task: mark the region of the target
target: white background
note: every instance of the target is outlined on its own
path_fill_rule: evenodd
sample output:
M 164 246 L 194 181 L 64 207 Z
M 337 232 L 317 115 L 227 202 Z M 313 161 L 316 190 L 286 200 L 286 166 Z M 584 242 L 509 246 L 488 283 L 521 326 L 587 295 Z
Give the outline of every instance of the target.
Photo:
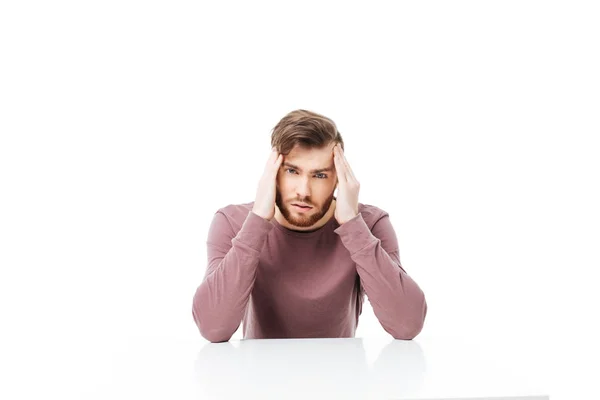
M 0 285 L 2 390 L 14 391 L 9 398 L 27 397 L 33 383 L 50 398 L 65 398 L 74 388 L 97 384 L 95 375 L 82 373 L 91 365 L 110 365 L 112 351 L 139 337 L 169 337 L 202 341 L 192 319 L 191 300 L 206 268 L 205 242 L 209 223 L 218 207 L 253 201 L 258 180 L 269 153 L 271 128 L 288 112 L 303 107 L 333 118 L 344 138 L 347 158 L 362 186 L 359 201 L 387 210 L 398 235 L 402 265 L 424 290 L 430 308 L 422 336 L 457 335 L 482 348 L 499 361 L 513 360 L 556 399 L 589 398 L 598 391 L 592 384 L 598 376 L 597 280 L 600 215 L 599 209 L 600 13 L 597 4 L 570 1 L 436 2 L 368 2 L 228 3 L 218 6 L 195 2 L 122 1 L 52 2 L 5 1 L 0 6 Z M 389 340 L 366 303 L 356 336 Z M 69 390 L 58 377 L 77 376 Z

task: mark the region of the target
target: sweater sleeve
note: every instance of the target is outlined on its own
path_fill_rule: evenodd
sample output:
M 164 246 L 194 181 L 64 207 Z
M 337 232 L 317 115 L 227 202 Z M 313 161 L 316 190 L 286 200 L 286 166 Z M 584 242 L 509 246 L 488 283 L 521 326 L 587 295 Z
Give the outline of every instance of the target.
M 422 331 L 427 311 L 427 305 L 424 294 L 417 284 L 406 272 L 400 263 L 397 237 L 388 215 L 385 211 L 370 230 L 360 213 L 355 217 L 338 227 L 335 231 L 339 236 L 355 262 L 362 286 L 372 306 L 375 315 L 384 329 L 396 339 L 412 339 Z
M 221 342 L 228 341 L 240 325 L 254 284 L 260 254 L 268 234 L 273 227 L 268 221 L 251 211 L 236 236 L 226 216 L 218 210 L 214 216 L 209 229 L 207 241 L 207 253 L 208 263 L 204 278 L 202 282 L 197 289 L 193 298 L 192 314 L 195 322 L 202 336 L 212 342 Z

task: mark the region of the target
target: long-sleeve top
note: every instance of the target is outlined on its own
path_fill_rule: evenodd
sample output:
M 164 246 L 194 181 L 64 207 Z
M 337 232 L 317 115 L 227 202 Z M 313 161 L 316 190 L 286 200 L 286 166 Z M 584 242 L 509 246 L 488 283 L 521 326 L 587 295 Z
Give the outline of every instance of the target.
M 291 230 L 281 224 L 274 218 L 269 221 L 252 212 L 254 202 L 240 204 L 231 204 L 216 211 L 211 222 L 206 243 L 208 262 L 204 277 L 193 297 L 192 315 L 201 335 L 211 342 L 229 341 L 242 322 L 244 339 L 275 338 L 331 338 L 354 337 L 365 296 L 371 303 L 374 313 L 384 330 L 397 339 L 411 340 L 422 331 L 427 311 L 427 305 L 423 291 L 407 273 L 400 262 L 397 236 L 389 218 L 389 214 L 376 206 L 359 203 L 357 216 L 340 225 L 333 216 L 319 229 L 307 232 Z

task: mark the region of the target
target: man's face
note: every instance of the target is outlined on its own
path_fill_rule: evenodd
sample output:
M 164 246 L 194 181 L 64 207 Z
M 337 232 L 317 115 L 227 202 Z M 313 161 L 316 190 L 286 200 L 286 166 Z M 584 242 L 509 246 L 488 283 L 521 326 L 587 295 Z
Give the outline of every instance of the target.
M 296 145 L 288 155 L 284 157 L 277 177 L 276 204 L 282 215 L 290 224 L 300 227 L 310 227 L 322 219 L 329 209 L 332 202 L 335 189 L 337 185 L 337 177 L 333 157 L 333 148 L 336 143 L 331 143 L 322 148 L 313 148 L 309 149 Z M 299 203 L 313 207 L 306 210 L 299 209 L 292 204 Z

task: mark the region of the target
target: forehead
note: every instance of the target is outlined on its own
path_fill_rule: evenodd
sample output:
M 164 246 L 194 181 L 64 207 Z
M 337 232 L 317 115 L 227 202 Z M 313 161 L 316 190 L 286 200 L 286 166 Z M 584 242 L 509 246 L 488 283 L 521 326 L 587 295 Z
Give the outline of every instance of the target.
M 330 160 L 333 158 L 333 148 L 336 143 L 331 143 L 321 148 L 307 148 L 297 144 L 289 153 L 285 158 L 286 161 L 293 162 L 300 164 L 318 164 L 322 166 L 328 165 Z

